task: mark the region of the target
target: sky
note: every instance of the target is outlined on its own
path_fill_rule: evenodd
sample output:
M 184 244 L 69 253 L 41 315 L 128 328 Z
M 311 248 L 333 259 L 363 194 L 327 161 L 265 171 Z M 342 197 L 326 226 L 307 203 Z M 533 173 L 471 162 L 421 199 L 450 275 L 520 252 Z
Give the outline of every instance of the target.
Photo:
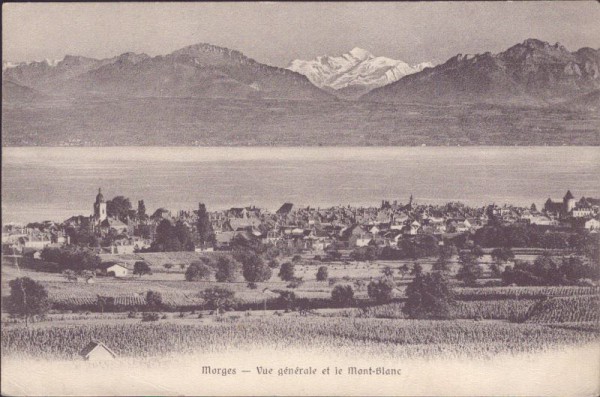
M 427 61 L 442 62 L 459 53 L 499 52 L 528 38 L 537 38 L 552 43 L 560 42 L 572 51 L 584 46 L 600 48 L 600 2 L 505 2 L 465 3 L 461 2 L 371 3 L 279 3 L 275 2 L 231 3 L 3 3 L 2 24 L 3 61 L 16 62 L 49 59 L 62 59 L 66 54 L 102 58 L 115 56 L 125 52 L 145 53 L 152 56 L 166 54 L 185 46 L 203 42 L 238 50 L 260 62 L 284 68 L 293 59 L 311 59 L 320 55 L 339 55 L 359 46 L 375 54 L 414 63 Z

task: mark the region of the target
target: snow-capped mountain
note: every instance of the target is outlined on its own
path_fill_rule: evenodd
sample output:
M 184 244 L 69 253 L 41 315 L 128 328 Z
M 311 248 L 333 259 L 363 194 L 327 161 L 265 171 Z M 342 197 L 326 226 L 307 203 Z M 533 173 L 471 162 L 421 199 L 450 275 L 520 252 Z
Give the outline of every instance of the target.
M 428 67 L 433 67 L 433 63 L 427 62 L 416 65 L 410 65 L 405 62 L 381 56 L 376 56 L 365 50 L 357 47 L 347 53 L 340 56 L 320 56 L 313 60 L 295 60 L 290 63 L 287 69 L 303 74 L 314 84 L 320 88 L 361 94 L 371 90 L 394 82 L 407 75 L 419 72 Z
M 29 65 L 33 63 L 42 64 L 53 67 L 57 65 L 60 61 L 60 59 L 44 59 L 44 60 L 37 62 L 38 61 L 24 62 L 19 62 L 3 61 L 2 64 L 2 71 L 6 71 L 5 70 L 10 68 L 14 68 L 25 65 Z

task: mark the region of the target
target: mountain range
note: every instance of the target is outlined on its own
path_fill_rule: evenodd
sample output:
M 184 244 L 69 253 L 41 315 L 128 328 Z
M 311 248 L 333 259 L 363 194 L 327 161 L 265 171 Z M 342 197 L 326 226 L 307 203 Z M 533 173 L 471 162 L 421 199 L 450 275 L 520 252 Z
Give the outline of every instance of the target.
M 571 100 L 587 95 L 600 88 L 600 49 L 582 48 L 574 52 L 570 52 L 558 43 L 553 45 L 536 39 L 529 39 L 497 54 L 487 53 L 472 55 L 459 54 L 442 64 L 405 77 L 388 85 L 375 89 L 363 96 L 361 100 L 383 102 L 398 102 L 487 103 L 542 105 L 553 104 Z
M 433 67 L 431 61 L 411 66 L 405 62 L 381 56 L 375 56 L 366 50 L 356 47 L 347 53 L 337 56 L 320 56 L 312 60 L 295 60 L 290 63 L 287 69 L 303 74 L 316 86 L 329 91 L 341 97 L 357 97 L 371 90 L 394 82 L 407 75 L 417 73 L 428 67 Z
M 145 54 L 126 53 L 112 58 L 98 59 L 67 55 L 63 60 L 12 64 L 3 64 L 3 100 L 32 100 L 51 97 L 124 97 L 266 99 L 309 100 L 332 100 L 334 96 L 370 102 L 479 103 L 540 105 L 558 104 L 570 101 L 594 103 L 595 96 L 578 99 L 600 89 L 600 50 L 585 47 L 572 53 L 558 43 L 553 45 L 536 39 L 529 39 L 497 54 L 456 55 L 441 65 L 426 63 L 411 66 L 402 61 L 374 55 L 358 47 L 340 56 L 320 56 L 313 60 L 293 60 L 287 69 L 265 65 L 249 58 L 237 51 L 208 44 L 191 45 L 163 56 L 151 57 Z
M 358 48 L 340 56 L 324 56 L 308 61 L 294 60 L 287 69 L 262 64 L 237 51 L 208 44 L 195 44 L 162 56 L 129 53 L 105 59 L 67 55 L 61 60 L 10 64 L 3 62 L 2 85 L 2 143 L 9 146 L 54 145 L 98 146 L 127 145 L 362 145 L 600 145 L 600 57 L 598 49 L 584 48 L 572 52 L 560 45 L 529 39 L 497 54 L 457 55 L 438 65 L 424 64 L 410 66 L 405 62 L 378 56 Z
M 15 87 L 26 87 L 48 95 L 74 97 L 88 96 L 97 97 L 173 97 L 246 99 L 253 98 L 327 100 L 333 97 L 310 83 L 306 77 L 286 69 L 264 65 L 245 56 L 240 52 L 207 44 L 198 44 L 186 47 L 164 56 L 151 57 L 145 54 L 126 53 L 109 59 L 96 59 L 69 55 L 55 64 L 46 61 L 21 64 L 11 67 L 3 66 L 3 82 L 14 83 L 5 88 L 9 90 Z

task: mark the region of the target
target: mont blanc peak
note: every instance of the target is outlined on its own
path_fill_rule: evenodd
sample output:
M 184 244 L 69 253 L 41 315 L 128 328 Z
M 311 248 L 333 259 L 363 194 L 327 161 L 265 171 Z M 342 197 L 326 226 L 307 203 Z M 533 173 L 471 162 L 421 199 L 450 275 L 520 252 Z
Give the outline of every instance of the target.
M 355 47 L 347 53 L 337 56 L 323 55 L 311 60 L 293 60 L 287 68 L 304 75 L 314 84 L 320 88 L 357 93 L 364 93 L 378 87 L 392 83 L 409 74 L 413 74 L 433 65 L 427 62 L 412 66 L 403 61 L 381 56 L 376 56 L 367 50 L 359 47 Z

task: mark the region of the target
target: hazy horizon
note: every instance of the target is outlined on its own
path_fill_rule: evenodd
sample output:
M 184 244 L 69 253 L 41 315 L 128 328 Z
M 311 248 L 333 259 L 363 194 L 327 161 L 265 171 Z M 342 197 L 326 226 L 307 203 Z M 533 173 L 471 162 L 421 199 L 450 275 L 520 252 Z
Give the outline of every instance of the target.
M 321 55 L 340 55 L 357 46 L 377 55 L 415 63 L 427 61 L 442 62 L 459 53 L 499 52 L 528 38 L 535 38 L 552 43 L 559 42 L 572 51 L 582 47 L 598 48 L 600 44 L 600 7 L 597 2 L 453 3 L 291 3 L 262 2 L 254 3 L 13 3 L 3 4 L 3 61 L 17 62 L 50 59 L 63 59 L 65 55 L 77 55 L 96 58 L 109 58 L 126 52 L 145 53 L 152 56 L 167 54 L 182 47 L 202 42 L 237 50 L 260 62 L 285 68 L 293 59 L 311 59 Z

